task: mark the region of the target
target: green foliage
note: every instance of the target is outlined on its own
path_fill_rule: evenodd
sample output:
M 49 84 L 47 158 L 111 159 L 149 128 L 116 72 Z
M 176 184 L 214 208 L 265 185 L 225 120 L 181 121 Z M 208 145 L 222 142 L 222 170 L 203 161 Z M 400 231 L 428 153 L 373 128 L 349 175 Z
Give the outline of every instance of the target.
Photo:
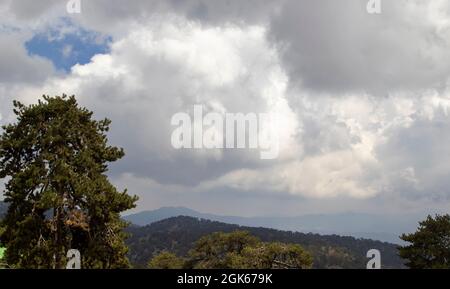
M 312 264 L 312 257 L 298 245 L 292 244 L 285 244 L 277 242 L 273 243 L 264 243 L 247 232 L 241 231 L 235 231 L 230 233 L 216 232 L 201 238 L 195 243 L 193 248 L 189 252 L 187 259 L 178 258 L 175 254 L 165 251 L 151 259 L 149 263 L 149 268 L 170 269 L 182 268 L 203 269 L 251 269 L 292 268 L 310 268 Z
M 120 219 L 120 212 L 134 207 L 137 199 L 115 189 L 106 177 L 107 163 L 120 159 L 124 154 L 123 150 L 108 145 L 106 135 L 111 121 L 107 119 L 97 121 L 92 119 L 93 113 L 84 108 L 79 107 L 74 96 L 68 97 L 64 95 L 60 97 L 45 96 L 36 104 L 28 106 L 14 100 L 14 112 L 17 117 L 17 122 L 3 127 L 3 133 L 0 137 L 0 178 L 10 177 L 5 187 L 5 202 L 9 205 L 7 213 L 2 222 L 3 230 L 0 236 L 0 240 L 7 248 L 6 259 L 9 264 L 21 268 L 65 268 L 67 249 L 77 249 L 81 252 L 83 268 L 108 268 L 129 267 L 124 242 L 125 235 L 122 231 L 127 224 Z
M 287 244 L 276 242 L 272 243 L 260 243 L 254 246 L 250 246 L 245 248 L 240 255 L 235 255 L 232 259 L 232 268 L 253 269 L 304 269 L 311 268 L 313 261 L 311 255 L 304 250 L 299 244 Z
M 383 242 L 365 239 L 359 239 L 347 236 L 308 234 L 298 232 L 282 231 L 268 228 L 246 227 L 184 216 L 180 216 L 159 221 L 143 227 L 131 226 L 126 230 L 132 235 L 126 241 L 130 249 L 128 256 L 135 267 L 145 267 L 149 259 L 159 252 L 166 250 L 187 259 L 194 243 L 202 237 L 217 232 L 230 233 L 236 231 L 246 231 L 266 243 L 279 242 L 289 244 L 297 244 L 313 255 L 313 268 L 366 268 L 367 259 L 366 255 L 367 251 L 373 248 L 379 249 L 383 257 L 382 268 L 404 268 L 403 261 L 398 255 L 397 245 Z
M 236 231 L 231 233 L 216 232 L 201 238 L 196 242 L 193 249 L 188 254 L 189 257 L 188 266 L 197 269 L 223 269 L 232 268 L 232 258 L 237 255 L 240 256 L 244 249 L 251 246 L 255 246 L 259 243 L 258 239 L 252 236 L 247 232 L 240 231 Z
M 399 248 L 399 255 L 409 261 L 405 264 L 412 269 L 450 269 L 450 215 L 438 215 L 434 218 L 428 215 L 427 219 L 419 223 L 419 228 L 415 233 L 409 234 L 404 234 L 400 237 L 405 241 L 412 244 Z
M 0 248 L 0 269 L 6 268 L 7 266 L 6 262 L 4 260 L 4 254 L 6 249 L 1 247 Z
M 153 258 L 149 261 L 148 268 L 153 269 L 181 269 L 184 267 L 185 261 L 181 258 L 177 257 L 176 255 L 172 253 L 167 251 L 163 251 L 163 252 L 159 254 Z

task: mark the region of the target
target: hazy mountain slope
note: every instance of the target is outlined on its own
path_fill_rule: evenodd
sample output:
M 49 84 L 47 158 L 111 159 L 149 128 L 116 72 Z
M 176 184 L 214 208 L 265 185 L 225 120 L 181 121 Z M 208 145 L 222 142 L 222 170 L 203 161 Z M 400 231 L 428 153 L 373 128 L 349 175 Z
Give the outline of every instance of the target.
M 383 268 L 401 268 L 403 263 L 397 255 L 396 245 L 377 241 L 344 237 L 333 235 L 325 236 L 277 230 L 273 229 L 241 226 L 183 216 L 179 216 L 159 221 L 143 227 L 132 227 L 127 229 L 131 236 L 126 242 L 130 249 L 129 254 L 130 261 L 138 267 L 144 266 L 153 255 L 163 250 L 168 250 L 184 256 L 192 246 L 194 242 L 202 236 L 218 231 L 229 232 L 236 230 L 245 230 L 265 241 L 277 241 L 301 244 L 314 255 L 314 268 L 364 268 L 367 261 L 366 254 L 369 249 L 377 249 L 381 252 Z
M 179 207 L 165 207 L 152 211 L 146 211 L 135 214 L 124 216 L 124 219 L 141 226 L 149 224 L 166 218 L 180 216 L 188 216 L 207 219 L 221 222 L 246 226 L 272 228 L 276 229 L 325 234 L 331 234 L 346 235 L 390 242 L 395 243 L 400 243 L 399 235 L 406 232 L 413 232 L 417 225 L 417 221 L 423 219 L 423 216 L 415 215 L 403 216 L 395 218 L 391 216 L 354 213 L 348 213 L 324 215 L 306 215 L 295 217 L 247 217 L 225 216 L 201 213 L 187 208 Z
M 191 209 L 183 207 L 162 207 L 155 210 L 147 211 L 143 211 L 138 213 L 125 216 L 122 218 L 136 225 L 143 226 L 165 219 L 172 217 L 181 216 L 189 216 L 193 217 L 204 218 L 213 217 L 214 215 L 203 214 L 195 211 Z

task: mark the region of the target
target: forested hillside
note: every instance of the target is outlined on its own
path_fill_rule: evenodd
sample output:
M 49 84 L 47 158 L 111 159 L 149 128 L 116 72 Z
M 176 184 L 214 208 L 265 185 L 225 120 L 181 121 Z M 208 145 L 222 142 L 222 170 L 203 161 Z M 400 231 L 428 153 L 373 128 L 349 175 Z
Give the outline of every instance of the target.
M 248 227 L 189 217 L 181 216 L 166 219 L 147 226 L 130 226 L 127 230 L 131 235 L 126 242 L 129 248 L 128 258 L 137 267 L 144 267 L 152 256 L 164 250 L 173 252 L 180 256 L 186 255 L 195 241 L 201 237 L 217 231 L 228 232 L 239 230 L 246 230 L 263 241 L 268 242 L 278 241 L 288 243 L 296 243 L 301 245 L 313 255 L 314 261 L 313 268 L 364 268 L 367 262 L 366 253 L 369 249 L 378 249 L 381 253 L 383 268 L 402 268 L 404 262 L 397 254 L 397 245 L 378 241 L 333 235 L 323 235 L 276 230 L 259 227 Z M 0 217 L 5 213 L 7 208 L 4 202 L 0 202 Z
M 364 268 L 367 261 L 366 254 L 369 249 L 377 249 L 381 251 L 382 264 L 383 268 L 399 268 L 403 267 L 403 261 L 397 256 L 397 245 L 377 241 L 332 235 L 324 236 L 316 234 L 306 234 L 297 232 L 283 231 L 272 229 L 240 226 L 190 217 L 181 216 L 167 219 L 142 227 L 133 226 L 126 229 L 132 236 L 126 241 L 130 250 L 128 256 L 131 262 L 137 267 L 144 267 L 152 256 L 164 250 L 170 251 L 180 256 L 186 255 L 196 240 L 205 235 L 215 232 L 231 232 L 237 230 L 246 230 L 266 243 L 275 241 L 300 244 L 313 255 L 314 261 L 313 268 Z

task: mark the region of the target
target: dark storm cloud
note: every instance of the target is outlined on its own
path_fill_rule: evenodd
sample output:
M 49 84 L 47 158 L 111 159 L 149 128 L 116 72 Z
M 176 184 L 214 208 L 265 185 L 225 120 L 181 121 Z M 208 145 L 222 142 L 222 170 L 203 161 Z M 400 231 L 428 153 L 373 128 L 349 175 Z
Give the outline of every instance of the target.
M 294 85 L 323 92 L 342 93 L 360 91 L 384 95 L 394 90 L 403 89 L 409 90 L 433 87 L 446 82 L 450 70 L 448 65 L 449 57 L 449 47 L 445 32 L 439 33 L 435 26 L 431 24 L 426 14 L 427 6 L 410 1 L 382 1 L 382 14 L 369 14 L 366 10 L 367 0 L 318 0 L 314 1 L 304 0 L 286 1 L 278 15 L 274 17 L 270 27 L 271 38 L 276 42 L 280 49 L 285 67 L 289 71 L 291 81 Z

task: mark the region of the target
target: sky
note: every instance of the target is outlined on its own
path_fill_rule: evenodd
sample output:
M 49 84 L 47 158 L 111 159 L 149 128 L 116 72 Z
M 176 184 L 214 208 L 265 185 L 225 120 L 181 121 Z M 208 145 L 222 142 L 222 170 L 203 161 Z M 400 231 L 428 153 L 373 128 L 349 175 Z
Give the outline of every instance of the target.
M 66 0 L 0 0 L 0 124 L 13 122 L 12 101 L 16 99 L 29 104 L 34 103 L 43 95 L 75 94 L 80 104 L 93 111 L 98 119 L 109 117 L 112 121 L 109 139 L 111 144 L 125 148 L 126 157 L 111 165 L 108 175 L 116 186 L 140 197 L 136 211 L 168 206 L 183 206 L 204 212 L 239 216 L 325 214 L 348 212 L 395 215 L 447 212 L 450 204 L 450 3 L 446 0 L 421 1 L 413 0 L 381 1 L 381 14 L 369 14 L 366 8 L 367 0 L 236 0 L 220 1 L 198 0 L 128 0 L 81 0 L 81 13 L 68 13 Z M 207 112 L 232 113 L 268 113 L 282 116 L 275 128 L 280 139 L 280 152 L 276 159 L 262 160 L 255 151 L 247 149 L 175 149 L 171 144 L 171 117 L 178 112 L 191 112 L 195 104 L 201 104 Z

